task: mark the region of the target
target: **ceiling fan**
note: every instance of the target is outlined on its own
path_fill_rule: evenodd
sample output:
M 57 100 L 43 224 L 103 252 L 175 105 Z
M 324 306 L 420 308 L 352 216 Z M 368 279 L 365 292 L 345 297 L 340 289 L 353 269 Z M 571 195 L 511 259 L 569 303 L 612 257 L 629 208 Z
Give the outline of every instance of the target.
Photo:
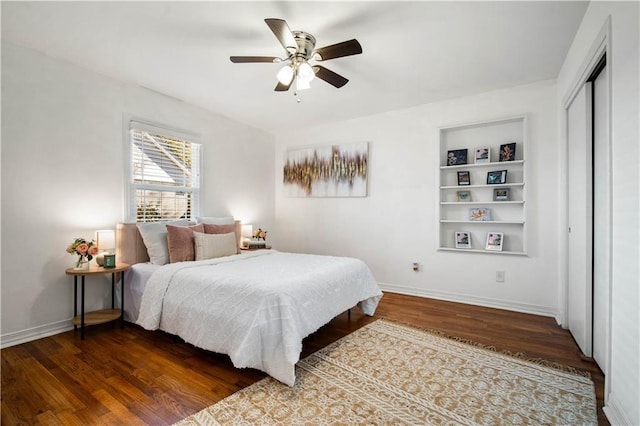
M 362 53 L 362 48 L 358 41 L 354 39 L 315 49 L 316 40 L 314 36 L 304 31 L 291 31 L 285 20 L 272 18 L 268 18 L 264 20 L 284 48 L 287 54 L 286 58 L 261 56 L 231 56 L 230 60 L 234 63 L 287 63 L 277 74 L 278 83 L 274 91 L 288 91 L 295 80 L 296 90 L 308 89 L 314 77 L 321 79 L 337 88 L 343 87 L 349 80 L 342 76 L 320 65 L 310 65 L 308 61 L 323 61 Z

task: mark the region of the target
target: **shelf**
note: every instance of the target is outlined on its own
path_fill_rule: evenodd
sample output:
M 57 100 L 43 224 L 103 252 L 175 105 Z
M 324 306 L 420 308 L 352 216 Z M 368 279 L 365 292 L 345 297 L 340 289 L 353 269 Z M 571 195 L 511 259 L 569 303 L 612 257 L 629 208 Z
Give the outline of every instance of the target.
M 515 160 L 513 161 L 493 162 L 487 163 L 475 164 L 475 163 L 459 165 L 447 166 L 440 166 L 440 169 L 445 170 L 449 170 L 469 168 L 488 167 L 506 166 L 513 165 L 523 165 L 525 160 Z
M 85 313 L 85 325 L 89 325 L 98 324 L 109 322 L 121 318 L 121 309 L 104 309 L 102 310 L 94 311 Z M 73 318 L 73 325 L 81 325 L 81 316 L 79 315 Z
M 474 221 L 466 220 L 453 220 L 443 219 L 439 221 L 441 222 L 439 223 L 457 223 L 480 224 L 495 224 L 518 225 L 522 225 L 526 222 L 522 221 L 482 221 L 478 220 Z
M 497 204 L 523 204 L 526 202 L 521 200 L 522 201 L 462 201 L 444 202 L 440 202 L 441 205 L 474 205 Z
M 467 189 L 489 188 L 520 187 L 524 187 L 525 184 L 522 182 L 517 183 L 494 184 L 488 185 L 490 184 L 469 185 L 463 185 L 441 186 L 440 188 L 441 190 L 460 189 L 460 190 Z
M 439 247 L 438 250 L 441 251 L 446 251 L 465 252 L 472 253 L 495 254 L 514 255 L 521 256 L 526 256 L 526 253 L 522 252 L 512 251 L 496 251 L 477 249 L 462 249 L 443 247 Z

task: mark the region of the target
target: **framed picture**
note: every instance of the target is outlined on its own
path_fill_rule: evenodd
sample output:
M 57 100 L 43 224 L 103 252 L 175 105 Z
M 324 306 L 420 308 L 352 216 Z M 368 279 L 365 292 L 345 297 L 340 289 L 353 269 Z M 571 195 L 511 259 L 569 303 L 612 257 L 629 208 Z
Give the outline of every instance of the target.
M 447 158 L 447 165 L 449 166 L 462 165 L 467 164 L 467 155 L 468 149 L 459 149 L 457 150 L 452 150 L 448 151 Z
M 471 234 L 470 232 L 462 231 L 457 231 L 459 232 L 455 232 L 455 247 L 458 249 L 467 249 L 471 248 Z
M 487 184 L 502 184 L 506 183 L 507 171 L 508 170 L 502 170 L 498 171 L 489 171 L 487 174 Z
M 503 233 L 499 232 L 488 232 L 487 236 L 485 249 L 492 251 L 502 251 L 503 243 Z
M 369 168 L 368 161 L 369 142 L 340 143 L 342 144 L 326 145 L 287 149 L 283 169 L 283 186 L 285 195 L 289 197 L 366 197 L 367 193 Z
M 472 208 L 470 209 L 469 210 L 469 220 L 474 221 L 491 221 L 491 209 L 487 208 Z
M 457 191 L 457 197 L 459 202 L 467 202 L 471 201 L 471 192 L 469 191 Z
M 457 173 L 458 185 L 463 186 L 467 186 L 471 184 L 470 181 L 470 175 L 469 171 L 458 171 Z
M 501 162 L 506 161 L 515 161 L 516 143 L 514 142 L 511 143 L 509 143 L 500 145 L 499 157 L 499 161 Z
M 488 163 L 490 162 L 490 149 L 487 147 L 483 147 L 481 148 L 476 148 L 475 151 L 475 164 L 479 164 Z
M 493 193 L 493 200 L 496 201 L 508 201 L 510 196 L 510 192 L 509 188 L 494 188 Z

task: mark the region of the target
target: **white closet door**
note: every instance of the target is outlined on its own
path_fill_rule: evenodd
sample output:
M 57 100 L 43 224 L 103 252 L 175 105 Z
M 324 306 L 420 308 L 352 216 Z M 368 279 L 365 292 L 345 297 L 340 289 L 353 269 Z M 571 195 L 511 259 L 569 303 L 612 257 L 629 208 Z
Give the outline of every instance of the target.
M 583 354 L 592 357 L 592 207 L 592 175 L 591 84 L 586 82 L 569 107 L 567 112 L 568 150 L 568 170 L 569 184 L 568 193 L 569 215 L 568 316 L 569 329 Z
M 609 122 L 608 109 L 609 102 L 608 98 L 607 69 L 605 66 L 593 83 L 593 151 L 594 155 L 593 168 L 594 177 L 593 200 L 594 209 L 593 272 L 593 357 L 606 376 L 608 366 L 607 362 L 609 305 L 610 247 L 611 220 L 610 215 L 611 204 L 610 181 L 610 155 L 608 135 Z

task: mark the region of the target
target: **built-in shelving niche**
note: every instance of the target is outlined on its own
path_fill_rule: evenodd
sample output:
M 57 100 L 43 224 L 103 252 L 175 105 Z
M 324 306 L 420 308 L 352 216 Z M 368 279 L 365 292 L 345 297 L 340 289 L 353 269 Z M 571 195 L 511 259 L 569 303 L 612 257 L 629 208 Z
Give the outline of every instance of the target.
M 526 255 L 526 191 L 526 154 L 527 136 L 526 115 L 495 120 L 440 128 L 439 185 L 439 250 L 495 254 Z M 487 232 L 503 232 L 503 246 L 501 251 L 485 250 Z M 448 165 L 448 151 L 467 149 L 467 164 Z M 488 208 L 491 212 L 491 221 L 473 221 L 468 218 L 470 208 Z M 515 142 L 516 147 L 515 155 L 513 161 L 500 161 L 499 153 L 501 145 Z M 507 170 L 506 184 L 487 184 L 487 172 Z M 470 232 L 471 238 L 471 248 L 456 248 L 455 235 L 458 231 Z M 475 149 L 488 147 L 490 152 L 489 162 L 475 163 Z M 494 192 L 495 188 L 504 188 L 509 190 L 509 199 L 504 201 L 494 201 Z M 470 179 L 470 185 L 458 185 L 458 175 L 459 171 L 468 172 Z M 468 191 L 471 196 L 470 200 L 459 201 L 458 191 Z

